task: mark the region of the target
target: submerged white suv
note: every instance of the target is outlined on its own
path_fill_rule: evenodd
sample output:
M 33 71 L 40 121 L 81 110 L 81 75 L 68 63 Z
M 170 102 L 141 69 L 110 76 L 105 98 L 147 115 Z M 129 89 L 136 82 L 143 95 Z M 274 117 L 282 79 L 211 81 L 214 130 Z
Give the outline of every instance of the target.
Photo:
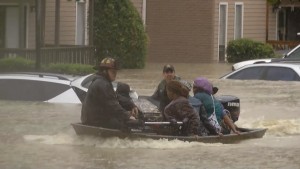
M 242 67 L 247 65 L 261 63 L 278 62 L 300 62 L 300 45 L 297 46 L 287 53 L 281 58 L 272 58 L 260 59 L 256 59 L 248 60 L 240 62 L 233 64 L 232 69 L 233 71 L 238 69 Z
M 74 91 L 70 85 L 72 78 L 70 77 L 60 75 L 44 73 L 29 72 L 23 73 L 5 73 L 0 74 L 0 100 L 9 100 L 32 101 L 39 101 L 55 103 L 81 103 L 79 99 Z

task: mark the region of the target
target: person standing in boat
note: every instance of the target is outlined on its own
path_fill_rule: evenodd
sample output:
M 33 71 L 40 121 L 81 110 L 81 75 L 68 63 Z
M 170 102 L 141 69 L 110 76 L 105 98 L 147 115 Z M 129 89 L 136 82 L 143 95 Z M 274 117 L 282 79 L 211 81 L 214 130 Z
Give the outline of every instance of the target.
M 195 98 L 199 100 L 203 103 L 206 110 L 209 118 L 215 114 L 216 119 L 217 121 L 214 125 L 220 135 L 221 133 L 225 134 L 228 134 L 228 130 L 227 132 L 220 124 L 225 123 L 234 133 L 239 134 L 235 126 L 224 110 L 224 109 L 220 101 L 219 101 L 212 95 L 217 92 L 217 88 L 213 88 L 212 84 L 205 78 L 201 77 L 199 77 L 194 80 L 193 88 L 194 98 Z
M 154 93 L 151 97 L 153 99 L 157 101 L 159 101 L 159 111 L 162 112 L 163 119 L 165 120 L 164 114 L 163 112 L 165 108 L 171 101 L 168 97 L 167 95 L 166 88 L 166 84 L 171 81 L 174 80 L 180 80 L 180 77 L 175 75 L 175 69 L 173 65 L 167 64 L 163 66 L 163 78 L 158 85 Z
M 203 126 L 201 122 L 200 124 L 200 120 L 199 115 L 189 103 L 188 99 L 187 98 L 189 95 L 189 90 L 186 89 L 180 82 L 176 80 L 171 80 L 173 81 L 168 82 L 166 86 L 166 88 L 167 94 L 171 101 L 165 108 L 164 113 L 164 115 L 166 119 L 166 121 L 170 121 L 172 125 L 176 125 L 178 120 L 183 122 L 183 127 L 181 130 L 183 135 L 196 135 L 194 136 L 203 135 L 207 135 L 207 132 L 199 132 L 202 128 Z
M 136 111 L 128 111 L 123 108 L 119 103 L 117 96 L 114 90 L 111 82 L 115 81 L 118 69 L 119 69 L 117 61 L 113 58 L 107 57 L 102 60 L 99 64 L 94 67 L 97 71 L 96 75 L 89 87 L 88 91 L 82 106 L 81 115 L 81 119 L 82 123 L 86 125 L 97 126 L 116 129 L 120 129 L 124 128 L 127 121 L 132 120 L 136 120 Z

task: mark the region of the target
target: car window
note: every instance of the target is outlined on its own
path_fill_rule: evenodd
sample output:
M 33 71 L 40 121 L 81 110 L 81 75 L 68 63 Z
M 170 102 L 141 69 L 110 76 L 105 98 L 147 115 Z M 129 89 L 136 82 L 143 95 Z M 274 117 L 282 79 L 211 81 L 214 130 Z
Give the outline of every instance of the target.
M 81 84 L 82 86 L 83 87 L 88 88 L 92 82 L 94 78 L 94 77 L 97 75 L 93 74 L 89 76 L 84 79 Z
M 239 71 L 238 71 L 227 78 L 230 79 L 240 79 L 242 80 L 261 79 L 263 71 L 264 71 L 264 67 L 260 66 L 258 67 L 252 67 L 243 69 Z
M 33 101 L 46 101 L 70 89 L 70 86 L 66 84 L 55 83 L 42 81 L 29 80 L 25 79 L 0 79 L 0 99 L 8 100 L 12 100 Z
M 268 67 L 265 75 L 264 80 L 269 80 L 276 81 L 280 80 L 285 81 L 299 81 L 299 77 L 295 71 L 289 68 L 281 67 Z
M 296 50 L 289 54 L 286 58 L 300 58 L 300 48 L 299 46 Z
M 96 75 L 94 74 L 93 74 L 89 76 L 84 79 L 81 84 L 82 86 L 88 89 Z M 112 82 L 112 83 L 114 90 L 116 90 L 117 82 Z

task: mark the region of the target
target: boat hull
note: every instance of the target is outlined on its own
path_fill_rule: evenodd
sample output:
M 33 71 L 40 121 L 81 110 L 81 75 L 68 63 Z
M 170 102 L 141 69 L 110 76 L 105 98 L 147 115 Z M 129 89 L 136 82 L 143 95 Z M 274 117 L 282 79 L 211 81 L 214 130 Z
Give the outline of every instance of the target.
M 179 136 L 165 135 L 161 135 L 154 133 L 146 133 L 138 131 L 133 130 L 129 132 L 114 129 L 110 129 L 99 127 L 90 126 L 84 125 L 80 123 L 74 123 L 70 124 L 72 125 L 77 135 L 88 135 L 99 136 L 105 138 L 109 137 L 130 138 L 136 139 L 137 138 L 146 138 L 158 140 L 158 139 L 179 140 L 192 142 L 192 141 L 208 143 L 235 143 L 239 142 L 243 140 L 258 138 L 262 138 L 264 135 L 267 129 L 263 128 L 251 129 L 244 128 L 240 128 L 238 129 L 242 132 L 241 133 L 240 135 L 234 134 L 230 134 L 222 136 L 201 136 L 197 137 L 191 136 Z

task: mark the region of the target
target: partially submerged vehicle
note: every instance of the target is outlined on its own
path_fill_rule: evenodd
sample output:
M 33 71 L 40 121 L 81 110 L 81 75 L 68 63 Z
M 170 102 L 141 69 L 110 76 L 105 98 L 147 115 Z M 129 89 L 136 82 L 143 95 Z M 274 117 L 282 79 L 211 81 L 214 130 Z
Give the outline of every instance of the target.
M 70 83 L 73 77 L 65 75 L 48 73 L 34 72 L 16 72 L 12 73 L 0 73 L 0 100 L 25 101 L 37 101 L 53 103 L 72 103 L 79 104 L 81 103 L 79 99 L 70 85 Z
M 284 54 L 283 54 L 282 58 L 270 58 L 254 59 L 238 62 L 234 64 L 233 63 L 232 70 L 233 71 L 237 70 L 247 65 L 263 63 L 277 62 L 288 63 L 299 63 L 300 61 L 300 45 L 297 46 L 288 52 Z

